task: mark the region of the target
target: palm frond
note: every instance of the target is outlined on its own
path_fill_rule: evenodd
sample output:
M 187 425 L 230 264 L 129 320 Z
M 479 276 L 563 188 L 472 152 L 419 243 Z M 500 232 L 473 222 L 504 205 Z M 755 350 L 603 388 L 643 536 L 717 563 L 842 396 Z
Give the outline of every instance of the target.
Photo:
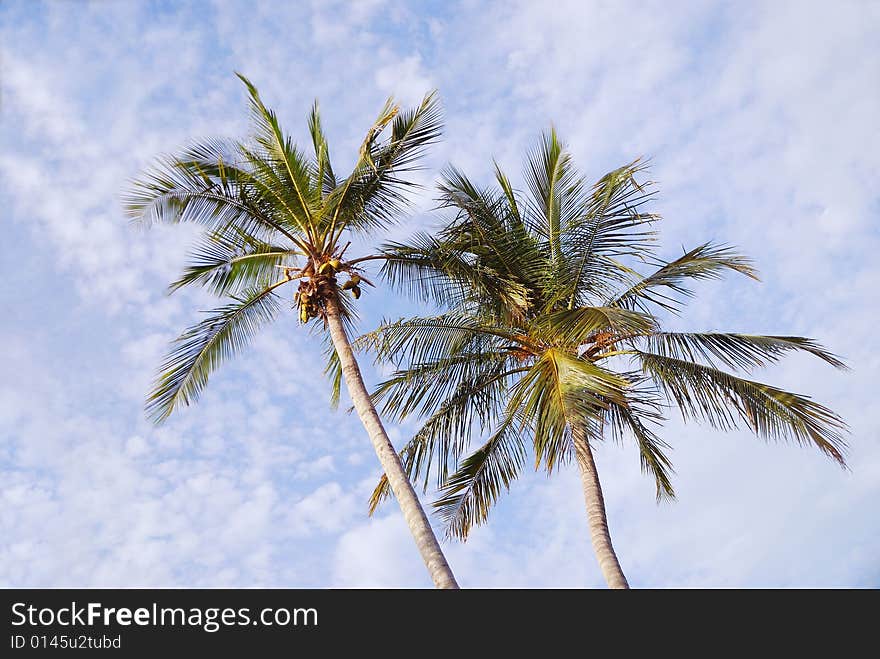
M 302 244 L 315 245 L 317 241 L 312 216 L 304 215 L 301 205 L 299 192 L 289 182 L 285 164 L 277 162 L 277 156 L 265 153 L 259 145 L 243 143 L 238 146 L 245 163 L 243 167 L 250 178 L 248 182 L 249 188 L 257 193 L 266 208 L 271 209 L 274 220 L 288 231 L 292 232 L 302 239 Z M 314 188 L 308 188 L 315 197 L 320 196 Z M 311 181 L 301 181 L 302 186 L 311 186 Z M 298 151 L 296 157 L 304 157 Z M 313 210 L 318 213 L 318 209 Z
M 259 158 L 240 144 L 233 144 L 219 140 L 206 140 L 192 144 L 177 156 L 161 156 L 130 188 L 123 197 L 126 212 L 132 220 L 146 226 L 154 222 L 167 223 L 195 223 L 205 226 L 209 231 L 224 233 L 232 227 L 260 239 L 269 240 L 282 235 L 302 249 L 302 243 L 295 234 L 299 227 L 290 225 L 289 213 L 279 213 L 277 191 L 273 190 L 252 171 L 254 165 L 260 166 Z
M 627 273 L 618 260 L 622 257 L 645 258 L 653 249 L 656 233 L 650 226 L 660 216 L 642 211 L 642 207 L 654 198 L 655 194 L 649 182 L 639 183 L 635 177 L 647 168 L 637 160 L 607 174 L 596 183 L 580 207 L 563 228 L 563 247 L 567 266 L 558 285 L 558 297 L 566 301 L 569 308 L 600 300 L 619 282 L 625 281 Z
M 388 145 L 379 151 L 378 156 L 386 166 L 398 172 L 418 170 L 422 168 L 420 164 L 429 146 L 435 143 L 443 132 L 443 110 L 437 90 L 433 90 L 426 94 L 418 106 L 397 114 L 393 120 L 391 139 Z
M 178 407 L 195 401 L 206 384 L 211 373 L 224 361 L 245 347 L 256 332 L 275 317 L 279 309 L 277 297 L 273 292 L 280 283 L 258 290 L 247 291 L 243 296 L 234 298 L 234 302 L 209 312 L 208 317 L 182 334 L 176 341 L 172 350 L 162 365 L 153 389 L 147 401 L 146 409 L 149 417 L 157 423 L 163 421 Z
M 402 175 L 420 169 L 419 163 L 429 146 L 437 141 L 442 132 L 443 123 L 441 106 L 437 94 L 432 92 L 425 96 L 420 105 L 410 110 L 398 112 L 395 106 L 386 106 L 365 140 L 360 161 L 346 181 L 340 183 L 326 201 L 326 222 L 330 222 L 334 232 L 345 228 L 352 231 L 364 231 L 384 227 L 397 220 L 400 214 L 409 204 L 409 194 L 418 184 Z M 383 130 L 391 122 L 391 133 L 387 141 L 378 139 Z
M 426 491 L 430 481 L 432 470 L 436 475 L 437 486 L 442 487 L 448 478 L 450 467 L 456 464 L 469 444 L 471 434 L 478 428 L 493 427 L 504 407 L 503 396 L 507 387 L 507 380 L 521 369 L 506 370 L 503 363 L 488 364 L 469 378 L 461 379 L 448 396 L 438 404 L 436 410 L 403 448 L 400 452 L 402 462 L 410 480 L 422 480 L 422 487 Z M 381 501 L 391 494 L 387 478 L 383 475 L 371 496 L 369 509 L 371 515 Z M 396 417 L 399 413 L 397 406 L 386 404 L 382 411 Z M 387 380 L 377 390 L 376 395 L 381 396 L 384 388 L 389 385 Z M 402 383 L 413 390 L 419 387 L 404 379 Z
M 315 100 L 308 118 L 308 127 L 314 150 L 314 169 L 312 178 L 316 185 L 321 187 L 322 196 L 328 196 L 337 186 L 337 181 L 330 161 L 329 146 L 323 130 L 320 114 L 318 101 Z
M 569 424 L 573 419 L 581 420 L 600 419 L 611 400 L 626 405 L 626 390 L 630 385 L 629 381 L 587 360 L 583 360 L 556 349 L 546 349 L 526 373 L 510 389 L 509 407 L 521 418 L 522 426 L 532 428 L 536 469 L 543 462 L 548 472 L 552 472 L 556 464 L 567 460 L 571 452 Z
M 590 340 L 597 332 L 608 331 L 617 336 L 623 337 L 650 333 L 656 329 L 657 321 L 653 316 L 613 307 L 594 307 L 586 306 L 568 310 L 563 310 L 542 314 L 532 323 L 532 331 L 535 335 L 544 338 L 546 342 L 569 346 L 578 346 Z
M 449 357 L 438 358 L 432 361 L 411 363 L 405 368 L 398 370 L 376 387 L 373 396 L 374 403 L 381 406 L 383 414 L 400 421 L 414 415 L 427 416 L 447 402 L 462 388 L 470 390 L 485 378 L 494 378 L 516 370 L 511 355 L 505 351 L 493 350 L 481 350 L 482 345 L 474 345 L 469 349 L 457 350 Z
M 493 162 L 494 166 L 496 180 L 501 188 L 507 201 L 508 207 L 507 209 L 512 217 L 517 221 L 522 228 L 523 233 L 527 232 L 525 225 L 523 224 L 516 193 L 508 177 L 501 169 L 497 162 Z
M 170 285 L 169 291 L 173 292 L 187 285 L 202 285 L 216 295 L 235 293 L 264 284 L 278 278 L 279 271 L 276 266 L 286 263 L 293 266 L 293 259 L 302 253 L 297 250 L 264 242 L 231 226 L 227 231 L 208 233 L 199 239 L 190 257 L 190 263 L 185 269 L 181 277 Z
M 726 270 L 735 271 L 757 280 L 758 276 L 750 259 L 740 255 L 730 246 L 706 243 L 687 252 L 677 259 L 666 263 L 657 263 L 658 269 L 651 274 L 640 278 L 626 289 L 608 301 L 608 305 L 640 309 L 648 312 L 652 304 L 664 309 L 675 312 L 681 309 L 682 303 L 681 298 L 689 298 L 693 296 L 693 292 L 686 284 L 688 280 L 720 279 Z
M 789 352 L 799 351 L 809 353 L 837 368 L 846 370 L 847 366 L 835 355 L 828 351 L 815 341 L 806 337 L 749 335 L 730 333 L 703 333 L 655 332 L 645 338 L 649 351 L 665 356 L 692 361 L 702 360 L 715 368 L 719 363 L 735 369 L 748 370 L 778 361 Z
M 479 262 L 476 256 L 463 251 L 428 234 L 420 233 L 410 238 L 408 243 L 387 243 L 381 248 L 385 258 L 381 273 L 394 288 L 423 301 L 441 301 L 446 308 L 454 310 L 481 301 L 493 301 L 496 308 L 522 311 L 529 305 L 529 291 L 520 282 L 507 278 L 500 272 Z
M 471 528 L 485 522 L 492 506 L 504 490 L 508 489 L 521 470 L 525 459 L 525 446 L 521 433 L 511 416 L 501 424 L 481 447 L 463 461 L 456 472 L 448 480 L 442 497 L 433 503 L 445 525 L 447 536 L 465 540 Z
M 543 135 L 537 148 L 528 154 L 525 170 L 525 178 L 532 197 L 532 206 L 536 216 L 543 218 L 543 222 L 534 224 L 546 241 L 550 258 L 557 267 L 562 261 L 562 248 L 560 235 L 563 227 L 577 214 L 582 197 L 583 181 L 581 177 L 572 165 L 571 157 L 559 140 L 553 128 Z
M 256 88 L 244 75 L 235 73 L 248 89 L 254 131 L 254 139 L 260 148 L 261 152 L 256 159 L 260 163 L 270 164 L 272 176 L 268 180 L 276 181 L 280 184 L 275 189 L 276 193 L 283 194 L 288 201 L 292 215 L 302 227 L 312 227 L 316 191 L 311 181 L 311 169 L 307 158 L 284 133 L 274 112 L 265 106 Z
M 813 445 L 843 465 L 846 445 L 842 433 L 847 429 L 844 421 L 831 410 L 805 397 L 761 383 L 736 377 L 708 366 L 653 353 L 637 352 L 638 358 L 646 374 L 650 375 L 656 384 L 679 408 L 684 418 L 704 420 L 717 429 L 731 430 L 743 423 L 759 436 L 770 440 L 793 441 L 801 445 Z
M 465 286 L 476 284 L 486 290 L 480 301 L 484 305 L 498 299 L 501 309 L 509 309 L 512 316 L 524 316 L 530 305 L 540 303 L 539 286 L 546 270 L 556 267 L 549 262 L 538 241 L 530 232 L 519 213 L 514 193 L 503 173 L 495 170 L 503 192 L 476 187 L 460 170 L 450 167 L 442 174 L 439 186 L 441 207 L 455 209 L 458 213 L 456 219 L 440 232 L 439 238 L 447 253 L 453 253 L 470 267 L 465 273 L 444 269 L 444 261 L 435 262 L 435 266 L 451 277 L 458 277 Z
M 645 420 L 657 421 L 662 418 L 652 410 L 646 410 L 634 404 L 631 396 L 626 406 L 614 404 L 610 405 L 605 420 L 610 428 L 613 438 L 622 442 L 622 436 L 627 433 L 634 438 L 638 447 L 642 472 L 651 475 L 655 482 L 657 500 L 674 499 L 675 494 L 671 479 L 674 472 L 671 462 L 666 453 L 671 447 L 646 425 Z
M 324 353 L 327 360 L 325 367 L 324 372 L 330 379 L 331 383 L 331 408 L 337 409 L 340 401 L 343 376 L 342 364 L 334 345 L 329 339 L 325 340 L 325 348 Z
M 368 348 L 375 352 L 377 360 L 392 360 L 396 363 L 424 364 L 439 361 L 453 356 L 462 351 L 476 351 L 487 352 L 522 345 L 523 338 L 508 329 L 491 325 L 471 316 L 455 313 L 449 313 L 430 317 L 420 317 L 384 323 L 377 329 L 358 338 L 357 346 Z

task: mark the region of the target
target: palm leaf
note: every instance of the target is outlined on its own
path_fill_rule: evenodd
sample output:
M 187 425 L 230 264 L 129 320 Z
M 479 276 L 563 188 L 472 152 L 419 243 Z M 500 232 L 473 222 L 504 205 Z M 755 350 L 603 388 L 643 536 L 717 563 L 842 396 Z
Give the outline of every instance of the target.
M 310 168 L 306 157 L 284 134 L 275 113 L 264 105 L 255 86 L 243 74 L 235 73 L 245 85 L 249 93 L 253 125 L 255 130 L 254 138 L 262 150 L 258 161 L 272 164 L 273 179 L 280 184 L 275 189 L 287 199 L 293 215 L 303 227 L 311 227 L 313 210 L 315 202 Z
M 400 421 L 412 415 L 425 416 L 429 415 L 444 403 L 455 397 L 455 393 L 462 387 L 469 389 L 485 377 L 493 377 L 516 370 L 511 363 L 513 359 L 507 351 L 489 350 L 483 351 L 476 345 L 474 350 L 455 351 L 451 356 L 428 362 L 417 362 L 393 373 L 390 378 L 378 385 L 373 395 L 374 402 L 382 407 L 382 412 Z
M 326 340 L 325 353 L 327 361 L 325 366 L 324 373 L 330 378 L 331 384 L 331 407 L 334 409 L 338 408 L 341 396 L 341 389 L 343 377 L 343 370 L 341 361 L 335 347 L 330 340 Z
M 478 345 L 480 352 L 496 351 L 521 345 L 524 339 L 509 329 L 484 323 L 481 319 L 458 313 L 450 313 L 431 317 L 416 317 L 391 323 L 384 323 L 377 329 L 358 338 L 356 345 L 374 350 L 378 360 L 390 360 L 415 364 L 424 364 L 438 361 L 454 355 L 460 351 L 472 350 Z
M 326 201 L 326 222 L 330 222 L 331 231 L 339 231 L 343 228 L 354 231 L 365 231 L 384 227 L 397 220 L 402 210 L 408 206 L 408 193 L 419 186 L 401 175 L 420 169 L 419 163 L 429 146 L 437 141 L 443 130 L 442 108 L 435 92 L 426 95 L 420 105 L 410 111 L 397 112 L 391 104 L 385 107 L 365 140 L 360 160 L 350 176 L 336 188 Z M 379 135 L 390 121 L 391 133 L 387 140 L 378 140 Z
M 437 409 L 400 451 L 401 460 L 410 479 L 421 479 L 423 489 L 427 491 L 433 467 L 436 474 L 437 487 L 442 487 L 448 478 L 450 467 L 456 463 L 469 444 L 471 433 L 475 427 L 492 427 L 496 423 L 499 411 L 503 409 L 503 398 L 508 378 L 523 369 L 504 370 L 504 364 L 490 364 L 472 377 L 459 382 L 452 393 L 439 404 Z M 384 474 L 371 495 L 369 511 L 371 515 L 381 501 L 391 495 L 387 478 Z M 395 417 L 398 413 L 398 407 L 386 405 L 382 413 L 388 412 Z M 377 394 L 381 394 L 388 381 L 377 389 Z
M 208 317 L 182 334 L 176 341 L 172 350 L 162 365 L 152 392 L 148 398 L 146 408 L 148 416 L 157 423 L 163 421 L 178 407 L 195 401 L 206 384 L 210 375 L 219 365 L 248 344 L 251 336 L 274 318 L 280 307 L 273 291 L 280 283 L 260 290 L 247 291 L 242 297 L 234 298 L 234 302 L 210 312 Z
M 314 170 L 312 178 L 315 183 L 321 186 L 321 192 L 323 196 L 327 196 L 337 187 L 337 183 L 330 160 L 328 143 L 323 130 L 320 114 L 318 101 L 315 100 L 308 118 L 308 126 L 314 150 Z
M 178 156 L 160 157 L 153 165 L 124 195 L 125 212 L 135 221 L 146 226 L 154 222 L 167 223 L 194 223 L 204 225 L 209 231 L 224 233 L 232 227 L 257 238 L 267 239 L 280 234 L 302 249 L 302 243 L 291 230 L 290 213 L 278 214 L 277 193 L 249 169 L 261 164 L 257 157 L 240 144 L 233 145 L 219 140 L 206 140 L 191 145 Z M 241 157 L 243 163 L 234 163 L 235 157 Z
M 758 277 L 751 260 L 736 253 L 732 247 L 706 243 L 687 252 L 677 259 L 666 263 L 659 263 L 658 268 L 654 273 L 640 278 L 625 290 L 609 300 L 608 305 L 649 310 L 648 304 L 652 304 L 670 311 L 679 311 L 681 303 L 674 295 L 686 298 L 692 297 L 693 291 L 685 285 L 688 280 L 719 279 L 727 269 L 735 271 L 757 280 Z
M 531 193 L 531 208 L 535 216 L 541 218 L 541 222 L 535 221 L 533 225 L 546 241 L 549 257 L 558 268 L 562 261 L 562 248 L 560 235 L 563 227 L 578 213 L 582 196 L 583 180 L 572 165 L 571 157 L 559 140 L 555 130 L 551 128 L 550 132 L 543 135 L 537 147 L 528 154 L 524 173 L 527 185 Z
M 407 244 L 397 243 L 388 243 L 381 248 L 385 259 L 382 268 L 382 273 L 392 286 L 411 296 L 425 301 L 441 299 L 446 308 L 457 309 L 490 300 L 496 310 L 504 309 L 522 312 L 529 304 L 529 291 L 520 282 L 505 277 L 503 273 L 480 261 L 476 255 L 466 252 L 426 234 L 415 234 Z
M 472 526 L 484 523 L 492 506 L 500 495 L 503 489 L 509 489 L 511 481 L 516 478 L 524 464 L 525 454 L 524 441 L 512 418 L 508 418 L 498 427 L 481 447 L 463 461 L 456 472 L 448 480 L 442 497 L 433 503 L 445 525 L 447 536 L 465 540 Z
M 640 210 L 655 196 L 648 183 L 639 184 L 635 177 L 646 168 L 637 160 L 603 176 L 571 214 L 563 229 L 562 245 L 566 265 L 557 284 L 557 297 L 572 308 L 594 301 L 599 302 L 604 294 L 626 277 L 627 269 L 621 268 L 618 259 L 622 257 L 644 258 L 653 248 L 655 231 L 648 228 L 659 216 Z
M 677 405 L 684 417 L 707 421 L 711 426 L 724 430 L 734 429 L 743 423 L 759 436 L 769 440 L 794 441 L 801 445 L 813 445 L 843 465 L 846 445 L 842 435 L 847 426 L 841 418 L 829 409 L 805 397 L 757 382 L 740 378 L 707 366 L 652 353 L 637 352 L 638 357 L 646 374 L 650 375 L 659 388 Z
M 651 332 L 656 328 L 657 319 L 648 315 L 612 307 L 591 307 L 587 306 L 569 310 L 562 310 L 541 315 L 532 323 L 532 332 L 549 343 L 575 347 L 587 342 L 596 332 L 609 331 L 620 337 L 639 335 Z
M 173 292 L 187 285 L 202 285 L 216 295 L 239 292 L 276 279 L 279 272 L 277 266 L 300 254 L 299 250 L 273 245 L 231 228 L 223 233 L 209 233 L 200 239 L 190 257 L 191 261 L 180 278 L 170 285 L 169 290 Z
M 727 333 L 682 333 L 656 332 L 646 338 L 648 350 L 661 355 L 692 361 L 701 359 L 711 366 L 722 364 L 731 368 L 747 370 L 779 361 L 787 353 L 797 351 L 807 352 L 840 369 L 847 369 L 846 365 L 836 356 L 811 339 L 803 337 L 750 335 Z
M 675 495 L 671 480 L 674 471 L 670 460 L 666 453 L 671 447 L 645 425 L 645 418 L 656 421 L 662 418 L 652 410 L 646 410 L 634 404 L 634 400 L 630 397 L 628 406 L 611 404 L 605 419 L 615 439 L 621 441 L 623 435 L 628 433 L 634 438 L 638 447 L 642 472 L 654 477 L 657 501 L 665 498 L 674 499 Z
M 583 360 L 556 349 L 546 349 L 522 378 L 511 387 L 508 408 L 521 417 L 522 428 L 532 427 L 536 469 L 543 462 L 548 472 L 552 472 L 557 463 L 566 461 L 572 451 L 568 431 L 571 420 L 583 421 L 600 418 L 611 400 L 625 405 L 626 396 L 625 391 L 630 385 L 629 381 L 587 360 Z

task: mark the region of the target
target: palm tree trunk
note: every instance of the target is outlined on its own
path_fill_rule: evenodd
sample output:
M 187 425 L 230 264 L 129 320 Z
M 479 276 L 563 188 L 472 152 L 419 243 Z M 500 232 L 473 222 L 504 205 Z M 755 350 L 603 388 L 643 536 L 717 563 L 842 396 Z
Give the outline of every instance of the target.
M 580 471 L 586 505 L 588 521 L 592 544 L 602 572 L 609 587 L 617 589 L 628 589 L 629 586 L 612 545 L 605 512 L 605 505 L 600 482 L 590 446 L 582 426 L 575 422 L 571 427 L 577 462 Z
M 459 587 L 443 553 L 427 517 L 403 467 L 397 452 L 389 439 L 368 393 L 341 319 L 337 299 L 331 296 L 326 301 L 326 317 L 332 341 L 340 360 L 347 388 L 355 408 L 370 437 L 379 460 L 422 557 L 436 588 L 455 589 Z

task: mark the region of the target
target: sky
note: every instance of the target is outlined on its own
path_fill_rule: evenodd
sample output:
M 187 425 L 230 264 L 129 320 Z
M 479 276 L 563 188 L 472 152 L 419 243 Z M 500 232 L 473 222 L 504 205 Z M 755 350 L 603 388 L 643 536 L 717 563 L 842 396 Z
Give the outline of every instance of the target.
M 880 587 L 880 451 L 877 412 L 880 169 L 880 5 L 876 2 L 475 2 L 174 2 L 5 0 L 0 7 L 0 375 L 0 586 L 430 587 L 430 581 L 393 501 L 369 519 L 366 502 L 380 471 L 366 435 L 346 404 L 331 410 L 318 337 L 308 335 L 290 314 L 258 337 L 249 350 L 215 374 L 200 402 L 156 429 L 143 415 L 144 397 L 169 341 L 215 302 L 201 292 L 164 293 L 186 258 L 192 227 L 132 228 L 119 202 L 129 182 L 160 153 L 173 152 L 197 137 L 245 135 L 247 98 L 233 71 L 246 73 L 295 139 L 305 141 L 308 107 L 319 98 L 337 169 L 352 163 L 363 134 L 389 94 L 410 105 L 436 87 L 445 107 L 446 135 L 428 157 L 413 209 L 387 236 L 399 238 L 443 221 L 433 209 L 433 181 L 447 162 L 486 182 L 494 157 L 517 181 L 523 154 L 551 123 L 567 143 L 578 166 L 593 179 L 639 156 L 650 157 L 665 256 L 710 240 L 737 245 L 757 262 L 762 282 L 734 278 L 699 286 L 699 297 L 672 328 L 812 336 L 845 358 L 853 370 L 841 373 L 814 359 L 791 358 L 757 377 L 810 396 L 838 411 L 851 426 L 847 471 L 814 450 L 683 423 L 674 411 L 661 434 L 673 447 L 677 502 L 657 504 L 633 445 L 601 444 L 595 448 L 615 548 L 634 587 Z M 579 480 L 573 464 L 550 477 L 527 470 L 467 542 L 442 545 L 464 587 L 602 587 L 603 581 L 590 546 Z M 361 298 L 360 330 L 371 330 L 381 319 L 428 311 L 388 290 L 369 291 Z M 387 427 L 399 447 L 417 425 Z M 366 377 L 373 385 L 382 377 L 365 356 Z

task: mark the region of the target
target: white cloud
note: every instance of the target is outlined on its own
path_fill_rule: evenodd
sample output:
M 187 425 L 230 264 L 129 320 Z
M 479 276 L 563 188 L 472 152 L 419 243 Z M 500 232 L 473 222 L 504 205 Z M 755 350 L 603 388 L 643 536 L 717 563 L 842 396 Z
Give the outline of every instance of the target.
M 5 310 L 0 394 L 0 583 L 12 585 L 429 585 L 423 567 L 393 503 L 368 522 L 364 503 L 379 469 L 356 417 L 329 410 L 318 341 L 284 320 L 213 380 L 200 404 L 159 429 L 148 427 L 141 413 L 142 397 L 167 343 L 211 301 L 199 294 L 164 295 L 192 233 L 178 227 L 132 232 L 121 215 L 119 192 L 151 157 L 197 136 L 238 133 L 245 127 L 245 102 L 233 68 L 250 75 L 293 133 L 302 139 L 308 105 L 320 96 L 339 168 L 352 159 L 365 127 L 389 92 L 410 103 L 438 85 L 448 116 L 447 138 L 433 154 L 425 181 L 448 159 L 485 181 L 494 155 L 515 175 L 524 149 L 553 120 L 587 173 L 596 176 L 638 154 L 652 156 L 669 252 L 710 239 L 737 243 L 758 260 L 766 282 L 707 286 L 682 326 L 814 335 L 851 360 L 855 371 L 840 375 L 807 360 L 795 360 L 767 375 L 772 381 L 810 394 L 842 412 L 852 426 L 851 474 L 808 450 L 763 444 L 745 435 L 722 435 L 673 420 L 663 433 L 675 447 L 679 503 L 657 507 L 632 449 L 603 445 L 597 452 L 615 541 L 634 585 L 876 585 L 879 528 L 874 510 L 880 472 L 871 390 L 880 362 L 873 349 L 880 275 L 876 263 L 880 135 L 871 127 L 880 110 L 879 8 L 870 4 L 775 3 L 751 7 L 700 3 L 686 7 L 564 2 L 549 10 L 532 3 L 462 3 L 427 17 L 397 3 L 299 4 L 217 2 L 200 10 L 152 11 L 146 4 L 48 5 L 36 20 L 30 3 L 5 3 L 2 9 L 2 193 L 10 241 L 0 249 L 0 302 Z M 577 476 L 569 468 L 558 476 L 526 475 L 466 545 L 447 544 L 451 561 L 463 585 L 577 586 L 602 584 L 590 550 Z M 363 325 L 415 310 L 390 293 L 370 292 Z M 427 221 L 420 215 L 395 231 L 405 232 Z M 388 429 L 398 442 L 410 426 Z M 431 207 L 429 190 L 417 208 Z
M 333 583 L 339 587 L 360 588 L 405 587 L 430 587 L 430 581 L 417 554 L 412 548 L 412 541 L 402 515 L 396 514 L 376 518 L 356 526 L 342 535 L 338 542 L 334 558 Z
M 419 103 L 426 93 L 432 90 L 435 86 L 426 76 L 422 68 L 421 57 L 417 54 L 400 58 L 386 51 L 385 58 L 389 63 L 381 67 L 376 71 L 375 78 L 377 87 L 407 106 Z

